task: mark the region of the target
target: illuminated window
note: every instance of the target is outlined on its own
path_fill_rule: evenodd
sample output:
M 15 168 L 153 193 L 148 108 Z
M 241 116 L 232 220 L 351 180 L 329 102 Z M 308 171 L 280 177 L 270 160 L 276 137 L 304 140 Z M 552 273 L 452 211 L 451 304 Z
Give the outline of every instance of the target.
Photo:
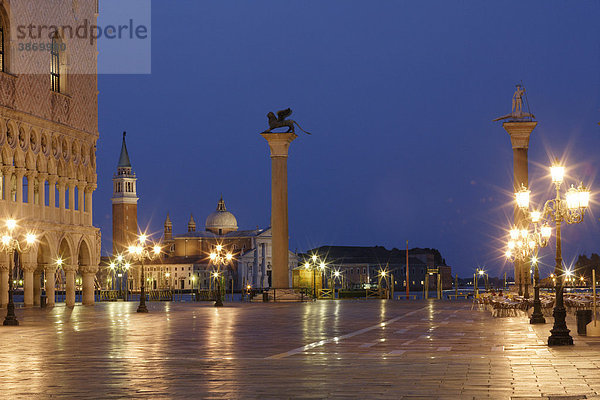
M 60 93 L 60 40 L 56 34 L 52 39 L 51 58 L 51 90 L 55 92 Z
M 4 41 L 5 37 L 4 36 L 4 25 L 2 17 L 0 15 L 0 71 L 3 72 L 5 71 L 5 59 L 4 55 L 5 53 L 4 48 L 5 50 Z

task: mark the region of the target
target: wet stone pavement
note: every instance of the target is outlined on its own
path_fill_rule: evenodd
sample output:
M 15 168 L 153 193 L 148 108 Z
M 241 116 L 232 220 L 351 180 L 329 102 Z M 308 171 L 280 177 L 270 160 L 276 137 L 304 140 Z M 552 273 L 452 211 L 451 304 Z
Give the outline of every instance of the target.
M 149 303 L 150 314 L 137 314 L 135 303 L 104 303 L 91 307 L 76 306 L 73 310 L 60 306 L 45 311 L 37 308 L 17 309 L 20 327 L 0 327 L 0 398 L 203 398 L 226 399 L 249 398 L 402 398 L 413 399 L 530 398 L 565 399 L 600 398 L 600 338 L 578 337 L 574 331 L 575 347 L 549 348 L 545 344 L 551 324 L 531 326 L 525 317 L 492 318 L 489 312 L 471 310 L 471 301 L 362 301 L 321 301 L 314 303 L 244 304 L 227 302 L 224 308 L 216 309 L 209 303 Z M 575 331 L 575 320 L 569 320 L 569 327 Z

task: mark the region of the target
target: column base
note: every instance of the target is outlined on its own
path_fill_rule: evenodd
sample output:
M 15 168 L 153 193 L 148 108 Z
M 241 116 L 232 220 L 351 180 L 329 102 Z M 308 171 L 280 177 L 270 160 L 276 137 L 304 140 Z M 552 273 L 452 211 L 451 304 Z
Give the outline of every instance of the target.
M 544 317 L 542 313 L 538 314 L 534 313 L 530 318 L 530 324 L 545 324 L 546 322 L 545 318 Z
M 548 346 L 556 346 L 573 345 L 573 338 L 569 334 L 570 330 L 566 327 L 566 311 L 564 307 L 556 307 L 553 312 L 554 320 L 554 325 L 551 331 L 551 335 L 548 339 Z

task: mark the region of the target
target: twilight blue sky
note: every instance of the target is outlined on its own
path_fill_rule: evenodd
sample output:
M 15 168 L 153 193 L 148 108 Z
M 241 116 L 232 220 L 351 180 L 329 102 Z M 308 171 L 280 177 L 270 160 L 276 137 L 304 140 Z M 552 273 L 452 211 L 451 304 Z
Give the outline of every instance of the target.
M 100 100 L 98 156 L 98 188 L 94 199 L 95 225 L 102 227 L 104 254 L 111 249 L 111 179 L 117 163 L 123 129 L 128 131 L 129 154 L 138 177 L 139 223 L 160 235 L 167 210 L 171 214 L 175 233 L 185 233 L 190 212 L 201 227 L 223 192 L 228 209 L 236 215 L 241 230 L 270 225 L 270 162 L 267 143 L 257 134 L 266 128 L 266 113 L 291 106 L 295 117 L 313 136 L 301 135 L 291 146 L 289 165 L 290 249 L 302 251 L 320 245 L 380 245 L 403 248 L 407 239 L 411 247 L 436 247 L 461 276 L 471 275 L 475 267 L 486 266 L 494 276 L 512 268 L 501 259 L 505 231 L 511 219 L 512 155 L 509 136 L 493 118 L 510 112 L 514 85 L 523 79 L 531 108 L 539 123 L 530 142 L 530 182 L 537 201 L 548 198 L 550 185 L 546 172 L 550 154 L 567 158 L 570 174 L 599 190 L 600 138 L 600 3 L 596 1 L 362 1 L 351 0 L 243 1 L 156 0 L 152 2 L 152 75 L 100 76 Z M 569 261 L 580 252 L 600 251 L 599 228 L 600 198 L 597 194 L 591 216 L 582 225 L 565 228 L 564 256 Z M 552 248 L 542 250 L 543 264 L 552 265 Z

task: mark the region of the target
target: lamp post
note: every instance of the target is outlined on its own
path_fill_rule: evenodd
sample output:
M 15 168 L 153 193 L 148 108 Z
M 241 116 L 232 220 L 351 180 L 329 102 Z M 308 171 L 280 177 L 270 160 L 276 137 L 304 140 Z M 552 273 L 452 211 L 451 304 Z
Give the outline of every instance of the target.
M 145 288 L 144 265 L 144 261 L 146 258 L 151 260 L 161 255 L 162 250 L 161 246 L 157 244 L 147 243 L 148 239 L 146 235 L 143 234 L 138 236 L 137 242 L 128 247 L 128 254 L 133 260 L 141 263 L 141 277 L 140 298 L 139 305 L 137 309 L 137 313 L 147 313 L 148 311 L 145 302 Z
M 319 259 L 319 258 L 316 254 L 312 254 L 310 258 L 305 260 L 304 265 L 305 270 L 312 270 L 313 284 L 313 298 L 317 300 L 316 281 L 316 271 L 320 269 L 321 275 L 321 286 L 323 281 L 323 273 L 326 269 L 327 265 L 324 260 Z
M 116 274 L 117 280 L 118 294 L 118 298 L 122 298 L 127 302 L 127 281 L 126 277 L 128 272 L 130 268 L 130 263 L 126 261 L 123 255 L 119 254 L 117 256 L 109 265 L 113 274 L 113 280 Z M 122 287 L 125 286 L 125 289 Z
M 510 238 L 508 242 L 508 248 L 505 254 L 507 259 L 512 262 L 519 261 L 524 262 L 530 260 L 534 267 L 534 291 L 533 312 L 530 320 L 530 324 L 536 324 L 545 323 L 545 319 L 541 310 L 541 302 L 539 296 L 539 270 L 537 254 L 539 248 L 546 247 L 551 236 L 551 229 L 549 225 L 545 223 L 540 227 L 542 214 L 538 211 L 532 211 L 528 216 L 526 212 L 525 220 L 534 224 L 534 229 L 532 233 L 527 229 L 520 229 L 514 228 L 510 230 Z M 525 209 L 529 209 L 529 199 L 517 194 L 517 198 L 519 200 L 519 207 Z M 519 193 L 526 191 L 523 187 Z
M 2 233 L 0 244 L 0 250 L 7 254 L 9 259 L 9 288 L 7 310 L 7 314 L 2 325 L 9 326 L 18 326 L 19 324 L 15 314 L 15 310 L 13 298 L 13 281 L 12 277 L 13 273 L 13 266 L 15 262 L 15 257 L 18 252 L 25 253 L 34 245 L 37 239 L 35 234 L 31 233 L 27 233 L 20 237 L 15 233 L 18 227 L 15 219 L 8 219 L 6 222 L 6 231 Z M 23 246 L 20 244 L 24 242 Z
M 223 306 L 222 296 L 221 289 L 221 267 L 230 264 L 233 259 L 233 256 L 231 252 L 224 253 L 224 248 L 222 244 L 217 244 L 214 249 L 215 250 L 209 254 L 210 262 L 217 268 L 213 273 L 213 277 L 216 281 L 215 302 L 214 306 L 219 307 Z
M 530 212 L 530 220 L 548 220 L 554 222 L 556 227 L 556 263 L 555 267 L 556 285 L 556 297 L 555 306 L 553 311 L 554 323 L 548 342 L 548 346 L 561 345 L 573 345 L 573 340 L 566 325 L 566 310 L 564 306 L 563 291 L 566 272 L 563 267 L 561 233 L 562 223 L 573 224 L 582 222 L 590 199 L 590 191 L 581 184 L 576 188 L 572 186 L 566 191 L 565 200 L 561 196 L 560 190 L 564 179 L 565 167 L 555 163 L 550 169 L 552 182 L 555 186 L 556 195 L 554 199 L 546 201 L 542 212 Z M 523 187 L 516 195 L 519 207 L 524 211 L 528 211 L 529 205 L 529 191 Z
M 388 277 L 389 273 L 388 273 L 387 269 L 380 269 L 378 274 L 379 278 L 379 283 L 378 285 L 381 291 L 382 287 L 381 281 L 382 283 L 382 278 L 385 282 L 386 284 L 386 288 L 389 292 L 389 288 Z M 389 295 L 385 297 L 389 298 Z

